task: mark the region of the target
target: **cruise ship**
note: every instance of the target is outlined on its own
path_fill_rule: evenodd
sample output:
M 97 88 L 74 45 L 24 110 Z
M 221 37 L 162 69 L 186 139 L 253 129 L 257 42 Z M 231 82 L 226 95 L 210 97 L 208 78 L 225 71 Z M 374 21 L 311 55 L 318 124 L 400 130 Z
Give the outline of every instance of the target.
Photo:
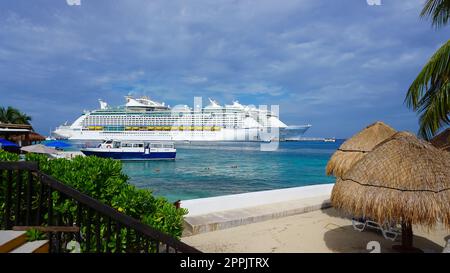
M 209 99 L 209 105 L 202 107 L 199 103 L 193 108 L 183 105 L 178 105 L 172 108 L 165 104 L 152 100 L 147 97 L 135 98 L 131 96 L 126 96 L 126 104 L 118 107 L 110 107 L 104 100 L 99 100 L 100 108 L 92 111 L 86 111 L 70 125 L 66 124 L 59 126 L 52 133 L 53 137 L 60 139 L 81 140 L 99 140 L 112 139 L 116 140 L 199 141 L 270 141 L 282 139 L 284 133 L 294 131 L 297 135 L 302 134 L 312 126 L 306 125 L 289 127 L 279 119 L 278 115 L 272 111 L 251 106 L 245 106 L 236 101 L 229 105 L 222 106 L 214 100 Z

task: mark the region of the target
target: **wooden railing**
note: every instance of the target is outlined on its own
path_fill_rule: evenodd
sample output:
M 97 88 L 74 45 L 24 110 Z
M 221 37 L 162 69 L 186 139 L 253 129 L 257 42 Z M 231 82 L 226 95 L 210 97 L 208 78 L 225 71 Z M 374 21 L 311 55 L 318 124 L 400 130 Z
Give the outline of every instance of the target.
M 82 252 L 104 252 L 109 253 L 114 252 L 118 253 L 131 252 L 139 253 L 160 252 L 172 253 L 181 252 L 188 253 L 200 251 L 172 237 L 114 209 L 83 193 L 39 171 L 37 163 L 33 162 L 0 162 L 0 229 L 20 229 L 24 226 L 37 226 L 46 227 L 47 236 L 50 241 L 50 252 L 67 252 L 68 242 L 75 241 L 80 244 Z

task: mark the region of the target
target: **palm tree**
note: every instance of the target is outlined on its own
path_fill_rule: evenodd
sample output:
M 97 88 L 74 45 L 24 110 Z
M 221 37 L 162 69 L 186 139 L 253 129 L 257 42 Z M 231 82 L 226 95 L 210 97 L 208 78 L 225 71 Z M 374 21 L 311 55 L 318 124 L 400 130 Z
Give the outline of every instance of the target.
M 420 15 L 421 17 L 425 17 L 430 16 L 432 20 L 432 25 L 436 27 L 437 28 L 441 27 L 447 24 L 449 19 L 450 11 L 450 1 L 446 0 L 427 0 L 422 11 Z
M 443 126 L 450 124 L 449 113 L 450 115 L 450 39 L 433 55 L 414 81 L 409 88 L 405 100 L 408 107 L 419 113 L 419 122 L 420 126 L 419 133 L 423 138 L 428 139 L 432 138 Z M 427 0 L 421 13 L 421 17 L 431 17 L 432 25 L 437 28 L 442 27 L 447 24 L 450 17 L 450 0 Z
M 8 108 L 2 107 L 0 107 L 0 123 L 24 124 L 30 124 L 31 118 L 31 117 L 21 112 L 17 109 L 10 106 Z

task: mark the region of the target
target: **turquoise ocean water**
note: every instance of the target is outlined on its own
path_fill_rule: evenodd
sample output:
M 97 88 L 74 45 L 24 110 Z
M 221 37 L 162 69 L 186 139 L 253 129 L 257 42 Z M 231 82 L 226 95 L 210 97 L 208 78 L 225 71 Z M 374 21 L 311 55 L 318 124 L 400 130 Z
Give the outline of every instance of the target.
M 130 178 L 130 182 L 140 188 L 151 189 L 155 195 L 166 197 L 171 201 L 191 199 L 272 189 L 276 189 L 334 182 L 334 178 L 325 176 L 325 166 L 334 151 L 342 144 L 342 139 L 335 142 L 316 142 L 312 141 L 298 142 L 280 142 L 278 150 L 266 152 L 260 151 L 259 143 L 227 143 L 181 144 L 177 145 L 177 157 L 175 161 L 123 161 L 123 170 Z

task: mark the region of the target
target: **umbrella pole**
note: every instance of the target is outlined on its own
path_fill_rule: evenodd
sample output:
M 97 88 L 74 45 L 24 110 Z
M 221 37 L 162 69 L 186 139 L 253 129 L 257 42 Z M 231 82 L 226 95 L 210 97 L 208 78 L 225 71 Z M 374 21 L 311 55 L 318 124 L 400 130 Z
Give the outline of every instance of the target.
M 409 221 L 402 221 L 402 244 L 400 245 L 395 245 L 391 248 L 400 252 L 423 252 L 423 251 L 417 248 L 413 247 L 413 236 L 412 223 Z
M 402 225 L 402 245 L 405 249 L 412 248 L 413 242 L 413 235 L 412 226 L 410 222 L 403 222 Z

